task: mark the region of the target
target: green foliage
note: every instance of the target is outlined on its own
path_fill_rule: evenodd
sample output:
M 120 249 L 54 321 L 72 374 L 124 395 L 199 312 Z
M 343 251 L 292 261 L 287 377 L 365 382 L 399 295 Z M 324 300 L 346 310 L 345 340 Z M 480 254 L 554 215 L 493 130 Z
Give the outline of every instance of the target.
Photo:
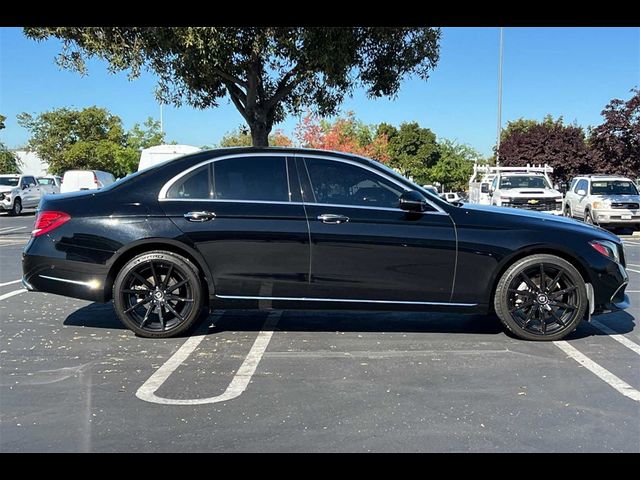
M 121 119 L 117 116 L 110 113 L 105 109 L 94 106 L 79 110 L 61 108 L 35 115 L 24 113 L 18 114 L 18 123 L 32 132 L 28 144 L 28 149 L 35 151 L 42 160 L 48 163 L 50 173 L 61 174 L 70 169 L 96 169 L 111 172 L 117 177 L 121 177 L 136 170 L 140 156 L 140 149 L 163 143 L 164 136 L 159 130 L 159 123 L 149 119 L 144 123 L 144 129 L 137 123 L 128 134 L 124 132 Z
M 430 170 L 429 177 L 432 183 L 439 182 L 445 190 L 459 191 L 466 190 L 469 180 L 473 170 L 473 165 L 476 161 L 481 162 L 482 158 L 480 154 L 470 146 L 466 144 L 460 144 L 452 140 L 444 139 L 439 142 L 439 146 L 440 157 L 436 163 Z
M 222 137 L 218 147 L 244 147 L 253 146 L 252 137 L 250 132 L 246 126 L 242 125 L 236 129 L 228 132 Z M 288 146 L 292 145 L 292 141 L 279 130 L 269 135 L 269 144 L 273 146 Z
M 7 148 L 4 143 L 0 142 L 0 174 L 19 173 L 19 167 L 20 163 L 16 155 Z
M 227 95 L 242 115 L 250 129 L 254 146 L 265 146 L 274 124 L 281 122 L 288 113 L 296 114 L 311 106 L 322 117 L 336 114 L 340 103 L 357 86 L 363 86 L 370 97 L 392 97 L 398 92 L 403 79 L 412 74 L 426 81 L 439 60 L 440 29 L 426 27 L 155 27 L 28 27 L 23 30 L 29 38 L 40 40 L 53 37 L 63 40 L 63 49 L 57 60 L 62 67 L 86 73 L 86 58 L 96 57 L 107 61 L 111 72 L 126 71 L 135 79 L 145 67 L 159 77 L 158 95 L 164 102 L 179 105 L 185 102 L 197 108 L 214 108 Z
M 0 130 L 6 128 L 4 123 L 6 119 L 6 116 L 0 114 Z
M 378 126 L 377 133 L 386 135 L 388 139 L 389 166 L 395 169 L 405 176 L 410 177 L 417 183 L 424 184 L 428 182 L 430 174 L 430 170 L 436 163 L 440 157 L 440 153 L 435 134 L 427 128 L 421 128 L 417 122 L 401 123 L 399 128 L 383 123 Z

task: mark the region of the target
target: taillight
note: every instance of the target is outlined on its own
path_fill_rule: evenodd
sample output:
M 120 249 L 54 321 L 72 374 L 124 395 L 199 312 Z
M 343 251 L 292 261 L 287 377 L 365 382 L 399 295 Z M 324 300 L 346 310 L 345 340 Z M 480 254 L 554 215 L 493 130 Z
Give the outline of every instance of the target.
M 67 213 L 56 211 L 43 211 L 38 213 L 32 233 L 32 237 L 37 237 L 51 231 L 65 223 L 72 218 Z

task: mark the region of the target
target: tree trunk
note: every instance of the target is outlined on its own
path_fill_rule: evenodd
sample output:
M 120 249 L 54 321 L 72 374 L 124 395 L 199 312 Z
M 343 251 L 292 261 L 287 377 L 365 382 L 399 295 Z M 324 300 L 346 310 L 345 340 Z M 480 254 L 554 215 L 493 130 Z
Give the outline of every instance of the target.
M 271 126 L 267 125 L 267 123 L 258 121 L 253 123 L 249 125 L 251 133 L 252 141 L 252 145 L 255 147 L 269 147 L 269 135 L 271 130 Z

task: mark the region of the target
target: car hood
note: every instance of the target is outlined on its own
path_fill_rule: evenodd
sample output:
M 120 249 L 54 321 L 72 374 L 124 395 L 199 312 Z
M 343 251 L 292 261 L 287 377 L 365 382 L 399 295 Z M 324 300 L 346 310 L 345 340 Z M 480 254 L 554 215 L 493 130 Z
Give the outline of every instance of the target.
M 18 187 L 6 186 L 0 186 L 0 193 L 3 193 L 10 192 Z
M 514 188 L 510 189 L 500 189 L 500 195 L 505 196 L 523 196 L 546 197 L 556 197 L 561 196 L 561 193 L 555 190 L 551 190 L 539 188 Z
M 598 200 L 616 202 L 636 202 L 640 203 L 640 195 L 595 195 L 591 197 L 595 200 Z
M 473 204 L 463 204 L 461 208 L 471 212 L 480 212 L 491 217 L 495 217 L 495 222 L 508 226 L 510 222 L 515 227 L 520 228 L 525 225 L 535 228 L 546 228 L 563 229 L 569 232 L 579 232 L 592 235 L 595 238 L 607 239 L 619 243 L 621 240 L 614 234 L 602 228 L 586 224 L 577 220 L 565 217 L 539 212 L 513 208 Z

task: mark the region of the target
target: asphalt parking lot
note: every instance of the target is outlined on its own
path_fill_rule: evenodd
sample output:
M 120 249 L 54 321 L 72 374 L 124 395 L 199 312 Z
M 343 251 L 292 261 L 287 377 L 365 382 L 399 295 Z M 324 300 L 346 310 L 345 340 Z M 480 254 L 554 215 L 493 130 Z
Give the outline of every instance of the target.
M 34 221 L 33 212 L 14 219 L 0 213 L 0 451 L 124 451 L 128 452 L 251 451 L 523 451 L 593 451 L 640 452 L 640 245 L 640 237 L 625 237 L 632 306 L 628 311 L 598 316 L 592 324 L 583 323 L 566 341 L 549 343 L 524 342 L 506 335 L 494 317 L 433 314 L 215 311 L 191 336 L 165 340 L 141 339 L 120 325 L 110 304 L 95 304 L 48 294 L 24 292 L 20 283 L 20 255 Z

